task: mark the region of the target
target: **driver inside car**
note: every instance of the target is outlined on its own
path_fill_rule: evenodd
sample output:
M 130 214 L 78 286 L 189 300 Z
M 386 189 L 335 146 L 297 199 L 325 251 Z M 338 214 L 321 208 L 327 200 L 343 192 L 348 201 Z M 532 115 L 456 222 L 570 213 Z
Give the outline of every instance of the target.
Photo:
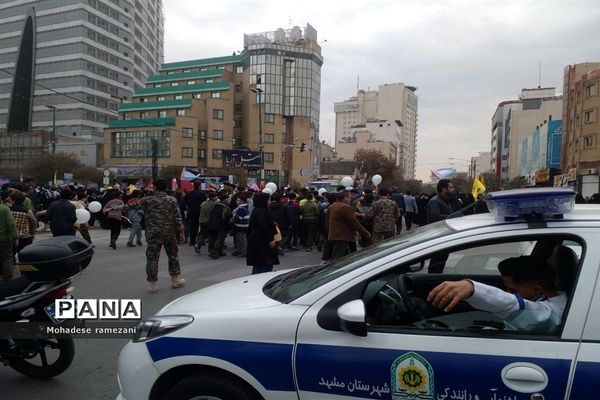
M 498 265 L 506 290 L 467 279 L 456 281 L 445 281 L 434 288 L 427 297 L 428 302 L 449 313 L 459 302 L 463 300 L 476 309 L 492 313 L 504 320 L 509 329 L 531 332 L 545 333 L 554 332 L 560 325 L 567 301 L 567 293 L 556 290 L 555 281 L 555 271 L 545 260 L 532 256 L 523 256 L 505 259 Z

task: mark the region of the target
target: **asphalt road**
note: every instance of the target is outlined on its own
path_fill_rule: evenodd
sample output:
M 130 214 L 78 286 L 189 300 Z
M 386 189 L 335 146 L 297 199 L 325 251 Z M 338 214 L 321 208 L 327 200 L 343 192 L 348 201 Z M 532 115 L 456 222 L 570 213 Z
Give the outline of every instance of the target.
M 164 250 L 161 256 L 159 274 L 159 292 L 155 294 L 148 293 L 145 278 L 145 247 L 129 248 L 125 246 L 129 231 L 123 231 L 116 250 L 108 248 L 109 231 L 92 228 L 91 233 L 95 248 L 95 255 L 89 267 L 80 275 L 73 279 L 74 296 L 78 298 L 134 298 L 142 300 L 142 309 L 145 316 L 152 315 L 169 302 L 183 295 L 213 284 L 249 274 L 250 267 L 245 266 L 245 259 L 229 256 L 214 261 L 205 254 L 198 256 L 188 244 L 180 246 L 179 252 L 183 275 L 187 280 L 186 286 L 178 289 L 171 289 Z M 77 339 L 74 362 L 66 372 L 50 380 L 37 380 L 25 377 L 9 368 L 0 366 L 0 398 L 8 400 L 51 400 L 84 399 L 88 400 L 115 399 L 119 390 L 116 376 L 118 356 L 127 339 Z M 283 269 L 319 263 L 319 254 L 315 252 L 295 251 L 280 257 L 281 265 L 275 269 Z M 226 242 L 229 247 L 226 252 L 231 253 L 232 241 L 229 236 Z M 36 239 L 49 238 L 50 234 L 40 234 Z

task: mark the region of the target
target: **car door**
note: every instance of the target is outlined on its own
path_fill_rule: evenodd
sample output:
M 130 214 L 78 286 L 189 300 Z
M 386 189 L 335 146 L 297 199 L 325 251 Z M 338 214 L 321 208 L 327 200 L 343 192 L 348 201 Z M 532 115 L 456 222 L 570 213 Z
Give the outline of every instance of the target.
M 331 321 L 335 319 L 339 306 L 349 301 L 359 299 L 367 281 L 406 261 L 410 262 L 466 243 L 498 238 L 515 240 L 549 232 L 543 229 L 495 233 L 478 233 L 418 250 L 396 262 L 366 273 L 364 277 L 348 282 L 314 304 L 301 319 L 298 330 L 295 357 L 295 369 L 300 399 L 368 398 L 373 399 L 458 399 L 465 400 L 486 399 L 499 400 L 534 399 L 564 399 L 567 392 L 572 365 L 577 353 L 589 298 L 585 293 L 591 293 L 596 280 L 597 263 L 589 260 L 600 260 L 600 251 L 587 243 L 598 243 L 600 236 L 590 228 L 581 236 L 581 231 L 562 227 L 561 232 L 583 238 L 586 254 L 581 264 L 577 286 L 562 333 L 546 337 L 511 334 L 479 334 L 449 331 L 437 328 L 416 330 L 399 327 L 383 329 L 370 325 L 366 336 L 359 336 L 343 331 Z

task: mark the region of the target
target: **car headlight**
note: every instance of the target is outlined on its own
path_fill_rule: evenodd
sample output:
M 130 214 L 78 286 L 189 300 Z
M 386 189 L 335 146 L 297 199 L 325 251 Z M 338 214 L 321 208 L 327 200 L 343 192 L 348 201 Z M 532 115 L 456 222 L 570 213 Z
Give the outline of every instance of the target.
M 149 340 L 183 328 L 193 322 L 194 318 L 189 315 L 166 315 L 164 316 L 156 316 L 142 320 L 138 325 L 136 333 L 133 338 L 133 342 L 141 342 Z

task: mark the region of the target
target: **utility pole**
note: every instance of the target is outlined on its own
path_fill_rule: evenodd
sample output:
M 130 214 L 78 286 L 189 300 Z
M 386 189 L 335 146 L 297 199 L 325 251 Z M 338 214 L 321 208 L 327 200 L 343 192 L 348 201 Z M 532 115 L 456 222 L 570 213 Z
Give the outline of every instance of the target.
M 263 145 L 262 122 L 262 98 L 263 90 L 259 88 L 252 88 L 251 91 L 257 94 L 258 100 L 258 109 L 259 131 L 259 148 L 261 160 L 261 165 L 260 176 L 261 180 L 265 180 L 264 159 Z
M 56 133 L 55 128 L 56 124 L 55 119 L 56 107 L 53 105 L 46 105 L 47 108 L 52 110 L 52 116 L 53 114 L 52 121 L 52 139 L 51 145 L 52 143 L 52 154 L 55 155 L 56 151 Z
M 152 178 L 155 182 L 158 177 L 158 139 L 154 138 L 152 140 L 151 138 L 152 150 Z

